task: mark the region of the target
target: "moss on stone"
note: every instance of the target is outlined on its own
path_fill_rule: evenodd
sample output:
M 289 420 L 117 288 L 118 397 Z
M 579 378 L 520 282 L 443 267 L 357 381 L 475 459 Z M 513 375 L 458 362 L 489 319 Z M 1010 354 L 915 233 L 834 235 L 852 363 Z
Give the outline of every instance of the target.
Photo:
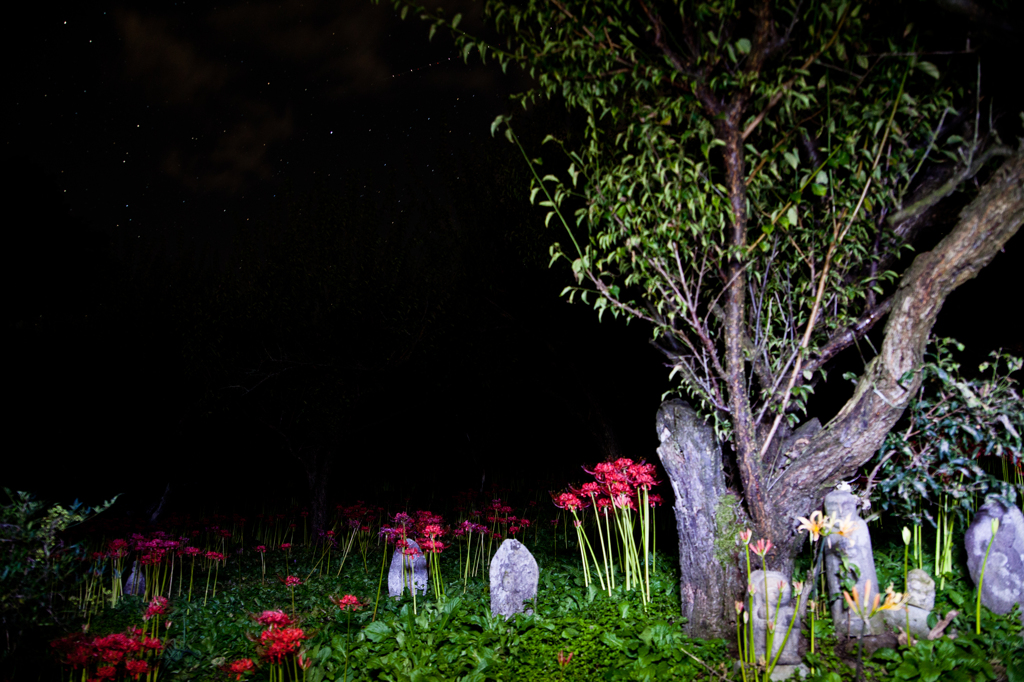
M 738 518 L 737 510 L 739 503 L 738 497 L 732 493 L 726 493 L 719 498 L 715 511 L 715 523 L 714 554 L 716 560 L 723 566 L 731 564 L 736 550 L 739 533 L 744 529 L 743 520 Z

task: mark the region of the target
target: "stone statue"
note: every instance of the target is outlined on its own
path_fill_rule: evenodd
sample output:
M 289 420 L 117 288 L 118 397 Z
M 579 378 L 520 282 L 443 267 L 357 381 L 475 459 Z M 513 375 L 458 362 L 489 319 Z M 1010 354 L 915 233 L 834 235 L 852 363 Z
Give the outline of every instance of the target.
M 784 666 L 801 664 L 801 658 L 798 652 L 798 646 L 801 629 L 800 619 L 796 609 L 797 604 L 793 603 L 791 587 L 785 575 L 775 571 L 756 570 L 750 573 L 750 592 L 749 611 L 753 626 L 753 642 L 756 659 L 766 658 L 769 624 L 773 622 L 772 660 L 778 655 L 778 664 Z M 787 630 L 790 634 L 786 639 Z
M 870 600 L 880 592 L 873 556 L 870 536 L 867 524 L 859 515 L 860 501 L 847 487 L 830 492 L 824 499 L 826 515 L 840 523 L 840 531 L 827 537 L 825 562 L 829 595 L 832 602 L 832 614 L 837 635 L 853 637 L 882 634 L 885 630 L 885 623 L 881 613 L 865 622 L 849 609 L 842 595 L 842 579 L 856 577 L 856 591 L 863 604 L 866 584 L 871 584 Z M 853 566 L 857 567 L 859 574 L 853 570 Z M 870 608 L 870 604 L 864 604 L 865 608 Z
M 1008 508 L 996 500 L 988 500 L 979 510 L 965 534 L 968 568 L 972 579 L 977 586 L 984 565 L 981 599 L 981 604 L 996 614 L 1008 614 L 1016 603 L 1024 604 L 1024 514 L 1016 507 Z M 1000 523 L 993 541 L 992 524 L 996 519 Z M 985 564 L 986 551 L 989 556 Z
M 899 631 L 906 631 L 909 625 L 910 634 L 917 639 L 927 639 L 931 629 L 928 624 L 928 616 L 934 607 L 935 595 L 935 583 L 928 573 L 920 569 L 911 569 L 907 575 L 907 592 L 909 599 L 907 606 L 903 609 L 883 612 L 885 622 L 893 629 Z
M 133 562 L 132 569 L 123 590 L 123 594 L 127 594 L 142 596 L 146 595 L 146 583 L 145 578 L 138 566 L 138 560 Z
M 394 597 L 401 597 L 407 588 L 411 594 L 413 589 L 426 595 L 428 580 L 428 573 L 427 562 L 416 540 L 408 539 L 406 549 L 410 550 L 409 554 L 405 553 L 402 547 L 395 548 L 388 576 L 389 596 Z

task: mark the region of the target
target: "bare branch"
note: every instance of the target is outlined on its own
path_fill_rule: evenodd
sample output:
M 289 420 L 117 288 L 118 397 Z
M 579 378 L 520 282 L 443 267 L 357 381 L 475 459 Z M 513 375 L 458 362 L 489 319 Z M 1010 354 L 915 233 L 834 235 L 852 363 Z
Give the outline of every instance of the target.
M 817 356 L 804 365 L 804 370 L 814 372 L 820 369 L 823 365 L 864 336 L 888 313 L 892 305 L 893 297 L 889 297 L 869 310 L 854 324 L 835 333 L 818 352 Z

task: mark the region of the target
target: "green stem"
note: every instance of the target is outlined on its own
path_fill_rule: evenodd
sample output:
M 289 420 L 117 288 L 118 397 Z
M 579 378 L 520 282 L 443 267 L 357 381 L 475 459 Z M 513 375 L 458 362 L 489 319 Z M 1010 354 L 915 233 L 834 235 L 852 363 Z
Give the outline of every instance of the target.
M 569 227 L 564 217 L 555 203 L 520 142 L 507 121 L 506 120 L 507 132 L 510 138 L 516 143 L 528 164 L 533 175 L 537 181 L 551 206 L 563 224 L 581 259 L 583 258 L 583 253 Z
M 978 582 L 976 604 L 976 635 L 981 635 L 981 599 L 984 575 L 987 565 L 987 561 L 991 548 L 994 543 L 999 526 L 999 519 L 994 519 L 991 521 L 992 537 L 986 550 L 981 572 Z

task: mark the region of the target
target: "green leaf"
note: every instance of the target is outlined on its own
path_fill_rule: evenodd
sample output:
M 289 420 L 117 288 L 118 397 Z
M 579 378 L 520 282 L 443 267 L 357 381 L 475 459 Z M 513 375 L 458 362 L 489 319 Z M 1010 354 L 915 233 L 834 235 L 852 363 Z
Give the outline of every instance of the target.
M 736 43 L 736 47 L 737 51 L 744 55 L 749 53 L 751 48 L 751 42 L 746 38 L 740 38 Z
M 936 79 L 940 79 L 940 73 L 937 67 L 933 63 L 926 61 L 918 61 L 915 66 L 922 71 Z
M 392 628 L 383 621 L 379 620 L 373 622 L 362 630 L 364 635 L 373 642 L 378 643 L 391 636 L 393 632 Z
M 786 215 L 791 225 L 796 226 L 798 223 L 798 214 L 796 206 L 791 206 L 787 211 Z
M 461 13 L 459 13 L 454 16 L 452 20 L 451 27 L 453 29 L 457 28 L 457 27 L 460 22 L 462 17 Z
M 918 671 L 917 666 L 905 660 L 894 672 L 895 677 L 904 680 L 910 680 L 918 676 Z
M 868 58 L 864 55 L 857 55 L 856 60 L 857 65 L 862 69 L 867 70 L 869 67 L 869 63 Z
M 599 638 L 601 642 L 613 648 L 621 651 L 626 648 L 626 643 L 623 639 L 612 633 L 604 630 L 600 635 Z

